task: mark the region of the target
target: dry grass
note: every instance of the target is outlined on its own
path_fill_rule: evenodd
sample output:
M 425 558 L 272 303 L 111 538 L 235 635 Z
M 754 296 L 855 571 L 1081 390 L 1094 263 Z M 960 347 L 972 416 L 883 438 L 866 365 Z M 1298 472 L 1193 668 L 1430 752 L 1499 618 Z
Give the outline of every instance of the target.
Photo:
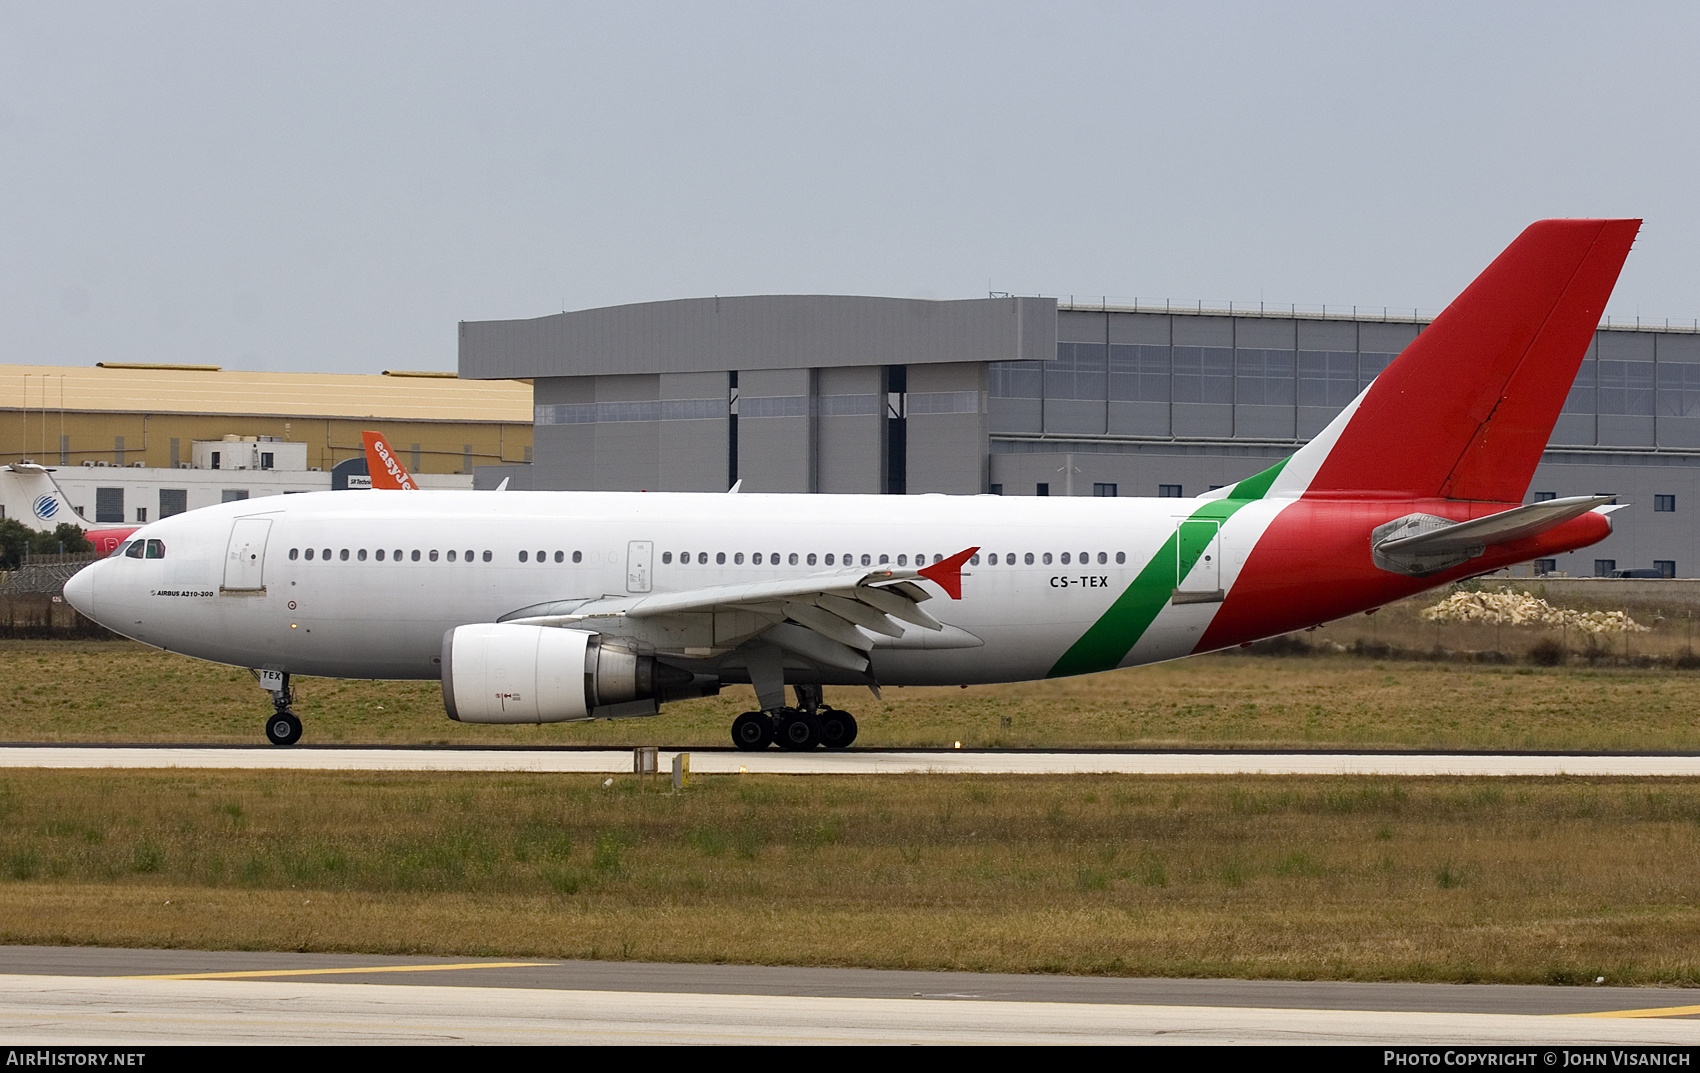
M 1700 783 L 1685 780 L 1017 777 L 713 778 L 677 797 L 586 776 L 391 775 L 12 771 L 0 778 L 0 941 L 609 958 L 1124 974 L 1528 982 L 1699 983 Z
M 1575 666 L 1552 668 L 1368 660 L 1345 656 L 1286 659 L 1239 654 L 1198 657 L 1169 664 L 1063 680 L 995 686 L 889 689 L 877 701 L 864 690 L 831 689 L 828 698 L 858 715 L 862 746 L 947 746 L 958 740 L 966 747 L 1141 746 L 1679 750 L 1700 748 L 1700 672 Z M 0 741 L 257 742 L 269 702 L 247 673 L 121 642 L 0 641 Z M 460 725 L 445 718 L 437 684 L 304 679 L 297 684 L 307 743 L 602 744 L 728 745 L 731 718 L 754 704 L 748 687 L 733 687 L 719 697 L 670 706 L 656 719 L 509 727 Z

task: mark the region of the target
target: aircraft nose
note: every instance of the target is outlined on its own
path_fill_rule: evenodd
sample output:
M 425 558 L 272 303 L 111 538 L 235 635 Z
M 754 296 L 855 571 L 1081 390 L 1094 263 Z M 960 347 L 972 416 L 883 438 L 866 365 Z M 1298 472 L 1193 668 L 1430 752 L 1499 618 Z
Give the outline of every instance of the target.
M 93 620 L 95 608 L 94 583 L 93 577 L 98 561 L 83 568 L 66 582 L 63 589 L 64 598 L 80 613 Z

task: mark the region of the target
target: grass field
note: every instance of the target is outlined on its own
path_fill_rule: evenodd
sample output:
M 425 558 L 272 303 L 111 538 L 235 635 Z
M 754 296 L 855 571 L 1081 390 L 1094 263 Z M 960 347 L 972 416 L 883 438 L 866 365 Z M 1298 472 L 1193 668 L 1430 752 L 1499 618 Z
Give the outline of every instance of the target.
M 1369 660 L 1347 656 L 1292 658 L 1230 654 L 1064 680 L 971 688 L 888 688 L 879 701 L 862 689 L 829 689 L 829 700 L 856 713 L 864 746 L 1142 746 L 1680 750 L 1700 749 L 1700 672 L 1662 669 L 1558 667 Z M 156 651 L 130 642 L 0 641 L 0 741 L 258 742 L 269 701 L 247 673 Z M 297 705 L 309 743 L 602 744 L 727 745 L 731 718 L 754 704 L 748 687 L 733 687 L 719 697 L 669 706 L 655 719 L 511 727 L 462 725 L 445 718 L 437 684 L 301 679 Z
M 0 775 L 0 943 L 60 943 L 872 966 L 999 971 L 1311 978 L 1697 985 L 1700 981 L 1700 783 L 1680 780 L 1018 777 L 708 778 L 678 796 L 590 776 L 12 771 Z

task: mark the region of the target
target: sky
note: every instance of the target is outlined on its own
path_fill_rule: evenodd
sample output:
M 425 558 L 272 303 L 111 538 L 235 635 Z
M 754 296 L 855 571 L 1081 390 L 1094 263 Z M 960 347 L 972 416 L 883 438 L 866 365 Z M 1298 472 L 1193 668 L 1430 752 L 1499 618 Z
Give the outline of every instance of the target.
M 457 321 L 533 317 L 569 309 L 718 294 L 836 293 L 948 299 L 1017 294 L 1438 311 L 1529 222 L 1551 216 L 1637 216 L 1647 221 L 1607 311 L 1615 318 L 1700 323 L 1699 94 L 1692 57 L 1700 6 L 1679 4 L 1401 3 L 629 3 L 0 2 L 0 363 L 194 362 L 240 369 L 335 372 L 455 368 Z

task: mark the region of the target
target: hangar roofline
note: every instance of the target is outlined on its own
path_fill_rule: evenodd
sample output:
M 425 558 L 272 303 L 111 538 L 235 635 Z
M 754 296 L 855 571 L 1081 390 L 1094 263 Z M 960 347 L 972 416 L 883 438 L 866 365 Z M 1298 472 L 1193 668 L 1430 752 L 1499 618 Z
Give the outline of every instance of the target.
M 459 334 L 459 373 L 463 379 L 498 379 L 623 374 L 681 373 L 1055 359 L 1057 301 L 1053 298 L 1012 297 L 947 300 L 835 295 L 758 295 L 677 299 L 573 311 L 520 320 L 461 322 Z

